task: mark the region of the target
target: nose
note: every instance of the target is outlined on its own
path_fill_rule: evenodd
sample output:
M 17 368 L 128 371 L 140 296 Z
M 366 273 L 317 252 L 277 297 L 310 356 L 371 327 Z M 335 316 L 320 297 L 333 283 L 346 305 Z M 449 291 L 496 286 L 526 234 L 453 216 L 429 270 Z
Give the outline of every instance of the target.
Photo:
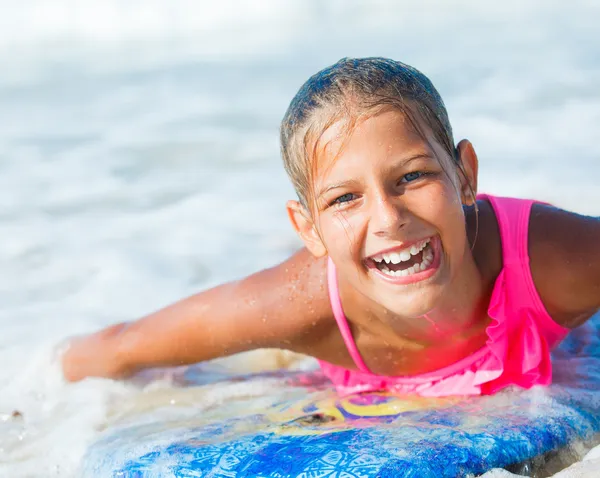
M 393 236 L 408 223 L 408 213 L 401 197 L 384 194 L 378 196 L 372 204 L 370 220 L 370 223 L 375 235 L 380 237 Z

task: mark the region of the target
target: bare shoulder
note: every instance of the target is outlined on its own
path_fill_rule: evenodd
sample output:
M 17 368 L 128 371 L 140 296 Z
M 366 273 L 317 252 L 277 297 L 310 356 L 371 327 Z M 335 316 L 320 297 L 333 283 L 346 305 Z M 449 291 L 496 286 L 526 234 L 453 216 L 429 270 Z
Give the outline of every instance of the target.
M 543 302 L 551 316 L 562 325 L 572 327 L 579 325 L 592 315 L 600 306 L 600 218 L 580 215 L 543 204 L 534 204 L 531 212 L 529 232 L 529 251 L 532 275 L 537 289 Z
M 319 340 L 319 338 L 328 335 L 335 324 L 329 300 L 327 285 L 327 258 L 314 258 L 306 249 L 302 249 L 283 262 L 249 277 L 245 280 L 244 293 L 248 300 L 255 301 L 256 315 L 262 323 L 260 327 L 264 332 L 266 327 L 265 341 L 261 346 L 277 347 L 305 353 L 307 345 Z

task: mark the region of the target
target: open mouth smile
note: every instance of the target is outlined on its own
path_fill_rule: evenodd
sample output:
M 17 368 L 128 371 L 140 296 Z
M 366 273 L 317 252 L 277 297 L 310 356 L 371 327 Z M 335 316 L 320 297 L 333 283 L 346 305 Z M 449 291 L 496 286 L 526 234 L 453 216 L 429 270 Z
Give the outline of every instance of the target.
M 367 267 L 381 277 L 394 283 L 401 284 L 406 284 L 421 281 L 432 276 L 436 271 L 439 266 L 440 260 L 439 248 L 440 250 L 439 238 L 436 236 L 418 241 L 408 246 L 401 248 L 392 249 L 373 255 L 366 259 Z

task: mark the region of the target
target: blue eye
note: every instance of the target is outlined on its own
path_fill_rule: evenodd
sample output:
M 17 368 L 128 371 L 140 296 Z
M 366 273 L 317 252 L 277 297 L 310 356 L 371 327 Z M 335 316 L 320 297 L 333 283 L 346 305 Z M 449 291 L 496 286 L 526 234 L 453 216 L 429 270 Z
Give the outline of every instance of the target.
M 420 171 L 414 171 L 403 176 L 401 182 L 411 182 L 421 178 L 425 173 L 424 173 Z
M 335 204 L 340 204 L 349 202 L 353 200 L 354 198 L 354 194 L 350 193 L 348 193 L 339 197 L 332 202 Z

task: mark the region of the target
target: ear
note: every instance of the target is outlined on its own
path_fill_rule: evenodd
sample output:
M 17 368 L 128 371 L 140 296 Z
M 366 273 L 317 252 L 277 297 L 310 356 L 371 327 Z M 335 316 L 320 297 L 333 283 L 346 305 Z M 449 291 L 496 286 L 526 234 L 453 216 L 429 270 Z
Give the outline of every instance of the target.
M 327 250 L 320 237 L 311 215 L 297 200 L 289 200 L 286 205 L 288 216 L 293 227 L 309 251 L 316 257 L 322 257 L 327 254 Z
M 464 138 L 458 143 L 457 148 L 459 158 L 462 168 L 460 176 L 461 186 L 461 199 L 464 205 L 470 206 L 474 204 L 476 200 L 477 187 L 478 181 L 478 159 L 472 143 Z

